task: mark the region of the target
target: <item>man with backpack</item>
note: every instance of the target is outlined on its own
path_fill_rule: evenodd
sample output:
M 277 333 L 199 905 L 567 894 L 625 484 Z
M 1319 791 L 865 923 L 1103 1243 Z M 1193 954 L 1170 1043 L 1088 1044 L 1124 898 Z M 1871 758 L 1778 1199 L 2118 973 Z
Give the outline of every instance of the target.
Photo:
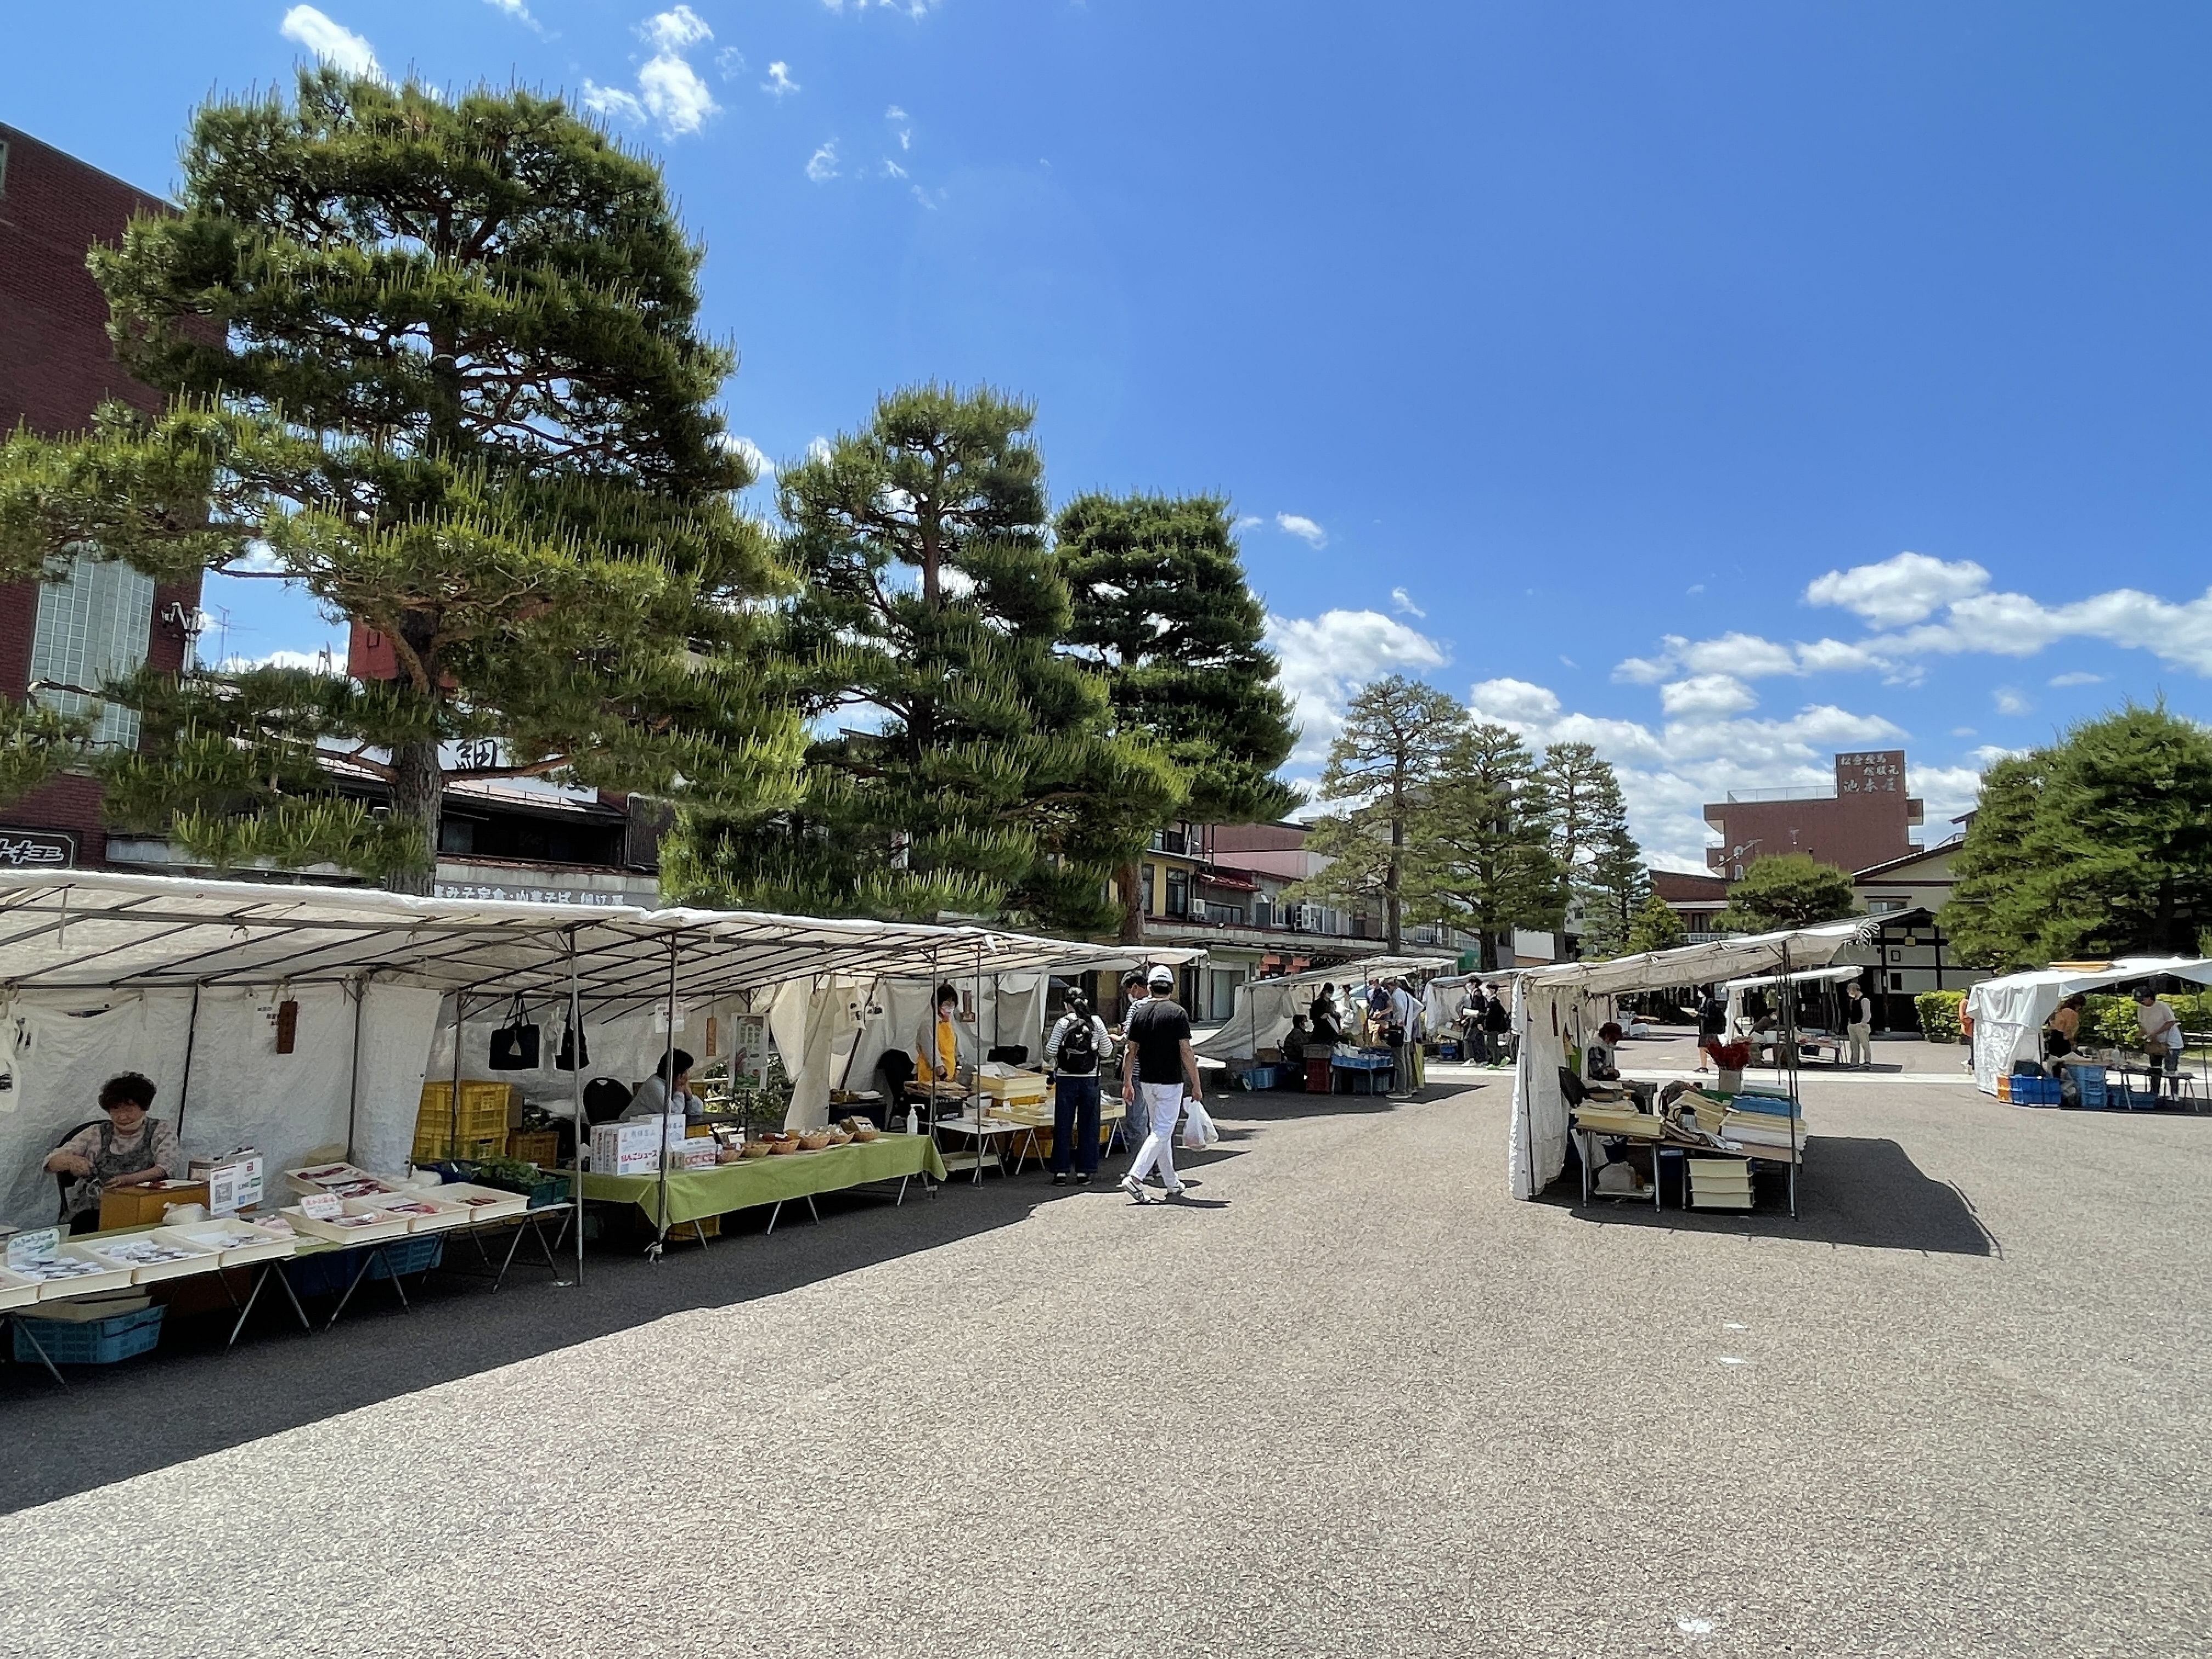
M 1054 1135 L 1049 1164 L 1053 1185 L 1066 1185 L 1073 1164 L 1077 1183 L 1087 1185 L 1097 1170 L 1099 1155 L 1100 1071 L 1112 1050 L 1110 1033 L 1082 995 L 1072 993 L 1066 999 L 1065 1012 L 1047 1038 L 1044 1058 L 1054 1073 Z

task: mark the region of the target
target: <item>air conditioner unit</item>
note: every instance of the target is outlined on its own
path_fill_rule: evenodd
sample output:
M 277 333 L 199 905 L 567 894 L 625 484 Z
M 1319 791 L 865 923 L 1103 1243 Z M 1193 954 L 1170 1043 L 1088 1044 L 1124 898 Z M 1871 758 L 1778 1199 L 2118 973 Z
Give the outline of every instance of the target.
M 1297 906 L 1296 917 L 1296 926 L 1298 932 L 1319 932 L 1322 928 L 1321 907 L 1306 904 Z
M 1201 898 L 1194 897 L 1189 901 L 1188 912 L 1188 918 L 1194 921 L 1202 921 L 1206 919 L 1207 912 L 1206 902 Z

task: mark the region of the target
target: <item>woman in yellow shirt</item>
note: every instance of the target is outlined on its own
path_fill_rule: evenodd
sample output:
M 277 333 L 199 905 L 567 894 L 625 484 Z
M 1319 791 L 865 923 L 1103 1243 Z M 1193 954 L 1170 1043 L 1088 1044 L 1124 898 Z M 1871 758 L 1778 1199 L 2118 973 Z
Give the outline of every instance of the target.
M 972 1066 L 973 1056 L 958 1022 L 959 995 L 954 986 L 944 983 L 936 989 L 931 1012 L 917 1031 L 915 1047 L 916 1083 L 925 1085 L 938 1083 L 957 1084 L 962 1073 Z

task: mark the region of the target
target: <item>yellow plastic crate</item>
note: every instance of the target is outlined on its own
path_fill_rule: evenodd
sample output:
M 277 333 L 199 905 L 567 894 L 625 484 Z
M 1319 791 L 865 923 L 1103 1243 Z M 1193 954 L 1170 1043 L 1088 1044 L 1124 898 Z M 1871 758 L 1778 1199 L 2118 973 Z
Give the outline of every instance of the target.
M 410 1162 L 419 1164 L 451 1158 L 476 1159 L 504 1157 L 507 1142 L 507 1132 L 488 1136 L 462 1136 L 457 1141 L 441 1129 L 418 1125 L 410 1152 Z
M 464 1079 L 461 1083 L 458 1120 L 453 1111 L 453 1085 L 446 1080 L 424 1084 L 418 1109 L 417 1128 L 464 1137 L 504 1136 L 509 1127 L 519 1092 L 513 1084 Z

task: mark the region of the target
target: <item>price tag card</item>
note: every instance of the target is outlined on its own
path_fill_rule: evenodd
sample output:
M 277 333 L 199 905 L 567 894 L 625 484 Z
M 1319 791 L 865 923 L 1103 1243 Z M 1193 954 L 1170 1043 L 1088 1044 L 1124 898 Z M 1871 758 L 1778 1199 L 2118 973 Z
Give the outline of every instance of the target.
M 40 1263 L 53 1259 L 61 1237 L 58 1228 L 46 1228 L 18 1233 L 9 1239 L 6 1252 L 6 1264 L 12 1268 Z
M 332 1220 L 339 1218 L 343 1212 L 343 1200 L 337 1195 L 331 1194 L 304 1194 L 300 1202 L 299 1208 L 305 1218 L 319 1220 Z

